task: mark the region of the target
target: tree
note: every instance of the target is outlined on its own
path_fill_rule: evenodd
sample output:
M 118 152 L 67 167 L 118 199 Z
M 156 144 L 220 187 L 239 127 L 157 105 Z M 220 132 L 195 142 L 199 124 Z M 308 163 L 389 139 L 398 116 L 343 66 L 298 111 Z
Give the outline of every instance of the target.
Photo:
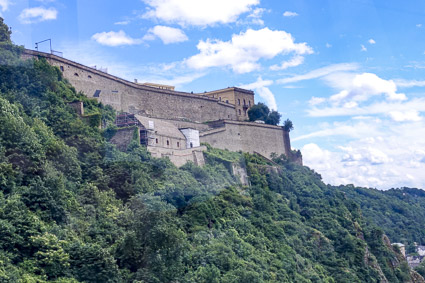
M 263 121 L 267 124 L 274 125 L 278 125 L 280 122 L 281 114 L 274 110 L 272 111 L 263 103 L 259 103 L 251 107 L 248 111 L 249 121 L 254 121 L 259 120 Z
M 271 111 L 266 120 L 266 124 L 274 125 L 278 125 L 280 122 L 281 114 L 276 111 L 272 110 L 274 111 Z
M 285 119 L 284 125 L 283 127 L 285 131 L 290 132 L 292 129 L 293 131 L 294 126 L 293 128 L 293 124 L 291 120 L 287 119 L 286 121 Z
M 267 118 L 270 112 L 269 108 L 264 104 L 263 103 L 259 103 L 255 105 L 248 110 L 249 121 L 254 121 L 259 120 L 266 121 Z
M 0 19 L 0 42 L 12 43 L 10 38 L 11 32 L 9 28 L 4 22 L 3 18 L 1 16 Z

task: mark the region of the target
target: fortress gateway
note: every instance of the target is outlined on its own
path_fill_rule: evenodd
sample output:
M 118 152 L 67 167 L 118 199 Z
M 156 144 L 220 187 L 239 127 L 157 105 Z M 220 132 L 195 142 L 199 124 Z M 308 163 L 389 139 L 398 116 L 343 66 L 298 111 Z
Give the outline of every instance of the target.
M 112 107 L 120 113 L 117 118 L 116 123 L 119 128 L 116 135 L 110 140 L 121 149 L 125 149 L 131 140 L 136 126 L 140 134 L 140 143 L 145 145 L 154 157 L 169 157 L 172 162 L 179 166 L 191 161 L 198 165 L 204 165 L 203 151 L 207 148 L 200 144 L 204 142 L 216 148 L 260 154 L 269 159 L 272 153 L 279 155 L 284 154 L 291 160 L 302 163 L 301 157 L 292 154 L 290 144 L 289 133 L 280 126 L 275 126 L 252 122 L 248 122 L 248 110 L 255 104 L 254 91 L 233 87 L 198 94 L 175 91 L 174 87 L 155 84 L 140 84 L 122 79 L 92 67 L 88 67 L 52 54 L 29 50 L 25 50 L 23 57 L 28 58 L 45 58 L 50 64 L 59 68 L 64 76 L 76 89 L 87 96 Z M 80 104 L 78 112 L 84 111 Z

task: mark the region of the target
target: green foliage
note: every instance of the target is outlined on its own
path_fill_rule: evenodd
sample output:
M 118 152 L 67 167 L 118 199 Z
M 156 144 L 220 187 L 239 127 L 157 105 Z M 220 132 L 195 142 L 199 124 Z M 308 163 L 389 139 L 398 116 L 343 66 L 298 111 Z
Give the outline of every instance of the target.
M 290 132 L 292 129 L 293 131 L 294 126 L 293 128 L 293 124 L 291 120 L 288 119 L 284 121 L 284 123 L 283 127 L 285 131 Z
M 274 110 L 270 111 L 270 110 L 265 104 L 261 102 L 251 107 L 248 111 L 249 121 L 254 121 L 259 120 L 263 121 L 267 124 L 273 125 L 277 125 L 280 123 L 281 115 L 281 114 Z
M 412 238 L 421 240 L 423 230 L 423 196 L 417 189 L 380 193 L 373 190 L 326 186 L 318 174 L 276 156 L 272 161 L 253 155 L 208 148 L 206 155 L 207 164 L 202 168 L 189 163 L 178 169 L 168 159 L 155 159 L 135 140 L 124 153 L 107 142 L 116 129 L 111 125 L 115 114 L 113 110 L 76 92 L 63 78 L 60 71 L 43 60 L 20 60 L 21 49 L 6 41 L 0 48 L 0 282 L 380 282 L 386 278 L 392 282 L 403 282 L 411 280 L 407 266 L 385 242 L 383 232 L 372 225 L 373 213 L 385 207 L 379 217 L 384 221 L 398 219 L 397 225 L 412 232 L 414 228 L 421 227 L 421 231 L 414 232 Z M 242 188 L 231 172 L 233 162 L 247 170 L 252 186 Z M 67 104 L 74 101 L 83 101 L 92 122 L 88 123 Z M 99 122 L 107 126 L 106 131 L 98 128 Z M 418 216 L 409 214 L 418 208 Z M 385 204 L 379 204 L 375 199 L 383 200 Z M 383 225 L 383 230 L 393 226 Z
M 10 40 L 11 32 L 8 26 L 4 23 L 4 20 L 1 16 L 0 19 L 0 43 L 11 43 L 11 38 Z

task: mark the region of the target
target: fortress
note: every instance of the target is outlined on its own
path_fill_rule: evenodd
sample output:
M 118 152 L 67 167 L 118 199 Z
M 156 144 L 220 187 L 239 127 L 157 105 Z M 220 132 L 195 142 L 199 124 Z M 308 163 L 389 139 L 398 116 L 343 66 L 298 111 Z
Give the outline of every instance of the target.
M 89 67 L 55 55 L 31 50 L 24 50 L 23 58 L 45 58 L 50 64 L 59 68 L 64 76 L 76 89 L 87 96 L 112 107 L 120 113 L 117 118 L 116 123 L 118 130 L 116 134 L 111 140 L 119 148 L 125 150 L 133 137 L 137 128 L 141 144 L 145 145 L 154 157 L 168 157 L 175 165 L 180 166 L 190 160 L 201 167 L 204 163 L 203 152 L 207 148 L 200 143 L 207 143 L 216 148 L 260 154 L 269 159 L 272 153 L 279 155 L 284 154 L 292 161 L 302 164 L 302 158 L 293 154 L 290 145 L 289 133 L 282 127 L 253 122 L 248 122 L 248 110 L 255 104 L 254 91 L 233 87 L 202 93 L 190 93 L 175 91 L 175 87 L 149 83 L 142 84 L 125 80 L 109 74 L 94 67 Z M 83 113 L 82 105 L 77 105 L 78 112 Z

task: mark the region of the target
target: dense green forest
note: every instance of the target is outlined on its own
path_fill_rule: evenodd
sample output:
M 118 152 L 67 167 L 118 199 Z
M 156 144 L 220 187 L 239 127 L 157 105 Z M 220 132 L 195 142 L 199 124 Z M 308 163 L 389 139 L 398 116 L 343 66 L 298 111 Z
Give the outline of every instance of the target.
M 393 249 L 384 233 L 400 240 L 422 240 L 420 232 L 414 233 L 416 218 L 412 219 L 410 213 L 424 201 L 419 191 L 406 192 L 412 199 L 406 200 L 402 192 L 395 190 L 388 194 L 366 189 L 326 186 L 315 172 L 287 161 L 284 157 L 277 157 L 271 162 L 254 155 L 224 151 L 208 147 L 205 166 L 201 168 L 189 163 L 178 169 L 166 159 L 155 159 L 135 140 L 125 152 L 118 151 L 108 140 L 114 132 L 115 113 L 112 109 L 87 98 L 64 80 L 60 71 L 43 60 L 21 60 L 22 48 L 12 44 L 8 30 L 1 19 L 0 27 L 0 282 L 313 282 L 425 282 L 418 274 L 411 272 L 399 252 Z M 230 163 L 238 163 L 247 169 L 251 185 L 244 188 L 230 172 Z M 413 226 L 406 227 L 411 233 L 391 235 L 392 225 L 402 225 L 408 219 Z M 83 100 L 87 116 L 79 117 L 69 103 Z M 397 216 L 392 217 L 391 202 L 399 208 Z M 101 129 L 97 126 L 100 121 L 108 127 Z M 381 199 L 387 204 L 378 204 Z

